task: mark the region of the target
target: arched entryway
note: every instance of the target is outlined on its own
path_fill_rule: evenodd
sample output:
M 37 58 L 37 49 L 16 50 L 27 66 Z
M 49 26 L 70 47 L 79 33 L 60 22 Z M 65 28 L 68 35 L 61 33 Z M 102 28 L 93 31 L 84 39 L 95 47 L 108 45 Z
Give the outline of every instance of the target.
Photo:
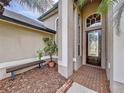
M 104 19 L 106 19 L 101 14 L 97 13 L 98 6 L 100 3 L 100 1 L 95 1 L 93 2 L 88 4 L 83 8 L 82 12 L 82 16 L 83 36 L 82 43 L 83 41 L 83 49 L 82 54 L 83 52 L 82 63 L 84 64 L 88 64 L 103 67 L 101 68 L 105 68 L 105 26 L 104 21 L 105 23 Z

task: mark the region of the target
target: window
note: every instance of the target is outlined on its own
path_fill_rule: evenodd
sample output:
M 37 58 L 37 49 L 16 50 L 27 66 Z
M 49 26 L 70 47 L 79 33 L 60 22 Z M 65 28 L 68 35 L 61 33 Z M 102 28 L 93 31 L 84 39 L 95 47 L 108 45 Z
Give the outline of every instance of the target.
M 56 17 L 55 24 L 55 30 L 57 31 L 58 30 L 58 26 L 59 24 L 58 23 L 59 19 L 57 18 Z
M 99 14 L 92 14 L 94 15 L 90 15 L 86 20 L 86 26 L 88 27 L 92 27 L 96 26 L 101 25 L 101 15 Z
M 55 21 L 55 32 L 56 30 L 55 41 L 58 46 L 58 29 L 59 21 L 58 16 Z
M 80 41 L 81 37 L 80 34 L 81 36 L 80 27 L 80 15 L 78 15 L 78 55 L 79 57 L 81 53 L 80 49 L 81 47 L 80 48 L 80 43 L 81 39 Z

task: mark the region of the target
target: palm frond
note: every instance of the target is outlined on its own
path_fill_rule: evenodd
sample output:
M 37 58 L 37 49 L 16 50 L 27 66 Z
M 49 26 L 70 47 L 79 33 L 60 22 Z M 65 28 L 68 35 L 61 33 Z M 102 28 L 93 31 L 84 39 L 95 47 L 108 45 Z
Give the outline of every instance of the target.
M 120 26 L 122 15 L 122 14 L 124 10 L 124 1 L 120 6 L 120 8 L 118 10 L 116 15 L 115 16 L 115 20 L 114 24 L 116 25 L 114 25 L 117 31 L 118 36 L 119 35 L 121 31 Z
M 12 0 L 0 0 L 0 3 L 1 1 L 4 5 L 5 6 L 9 5 L 9 2 Z
M 42 13 L 43 13 L 47 10 L 53 6 L 53 0 L 18 0 L 16 1 L 22 5 L 26 6 L 33 10 L 37 10 Z
M 108 12 L 109 7 L 111 7 L 113 5 L 115 5 L 113 4 L 119 0 L 102 0 L 98 8 L 98 12 L 104 14 Z M 79 8 L 83 8 L 84 6 L 89 0 L 77 0 L 77 4 Z M 92 1 L 93 0 L 91 0 L 91 1 Z
M 79 9 L 82 9 L 83 7 L 87 2 L 87 0 L 77 0 L 76 2 L 77 4 Z
M 106 14 L 107 13 L 109 8 L 115 4 L 115 2 L 119 2 L 116 0 L 102 0 L 98 8 L 98 12 L 104 14 Z

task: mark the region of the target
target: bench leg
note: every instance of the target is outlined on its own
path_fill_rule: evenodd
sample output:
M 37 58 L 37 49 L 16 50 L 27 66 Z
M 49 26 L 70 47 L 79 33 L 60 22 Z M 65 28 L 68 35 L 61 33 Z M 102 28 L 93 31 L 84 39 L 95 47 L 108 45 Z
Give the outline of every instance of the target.
M 41 64 L 39 62 L 39 68 L 41 68 Z
M 15 72 L 11 72 L 12 80 L 15 80 L 16 76 Z
M 44 67 L 42 63 L 40 63 L 38 67 L 39 68 L 43 69 L 42 68 Z

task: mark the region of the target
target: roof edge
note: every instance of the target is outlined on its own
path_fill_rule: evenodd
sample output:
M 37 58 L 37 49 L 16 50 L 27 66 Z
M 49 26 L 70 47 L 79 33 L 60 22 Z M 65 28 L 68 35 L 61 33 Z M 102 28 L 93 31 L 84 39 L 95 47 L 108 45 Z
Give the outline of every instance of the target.
M 54 4 L 52 8 L 47 11 L 42 15 L 37 19 L 40 20 L 41 20 L 46 16 L 55 10 L 59 8 L 58 7 L 59 2 L 58 2 Z
M 25 26 L 39 30 L 42 30 L 42 32 L 46 32 L 54 34 L 56 34 L 56 31 L 48 28 L 45 29 L 45 28 L 40 27 L 29 24 L 16 19 L 12 18 L 2 15 L 0 15 L 0 19 L 4 20 L 15 23 L 20 25 Z

